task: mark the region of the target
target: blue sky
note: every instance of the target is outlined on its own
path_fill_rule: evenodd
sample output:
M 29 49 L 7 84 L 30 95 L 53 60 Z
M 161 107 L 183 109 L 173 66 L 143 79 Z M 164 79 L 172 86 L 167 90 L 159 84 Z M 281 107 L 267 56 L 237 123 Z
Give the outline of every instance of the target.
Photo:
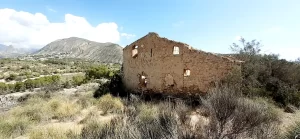
M 300 0 L 254 0 L 250 1 L 242 0 L 211 1 L 205 0 L 149 0 L 145 1 L 137 0 L 53 0 L 14 0 L 6 1 L 2 0 L 0 3 L 0 9 L 7 8 L 30 13 L 41 13 L 46 16 L 50 23 L 65 22 L 65 14 L 71 14 L 76 16 L 83 17 L 93 26 L 103 23 L 113 22 L 117 24 L 119 32 L 134 35 L 134 37 L 122 37 L 116 42 L 124 46 L 145 35 L 149 32 L 156 32 L 161 36 L 171 39 L 187 43 L 196 48 L 207 51 L 219 53 L 230 53 L 229 47 L 233 42 L 237 42 L 238 36 L 243 36 L 246 40 L 259 39 L 263 45 L 263 52 L 268 53 L 279 53 L 281 57 L 289 60 L 293 60 L 300 56 L 300 46 L 298 41 L 300 37 Z

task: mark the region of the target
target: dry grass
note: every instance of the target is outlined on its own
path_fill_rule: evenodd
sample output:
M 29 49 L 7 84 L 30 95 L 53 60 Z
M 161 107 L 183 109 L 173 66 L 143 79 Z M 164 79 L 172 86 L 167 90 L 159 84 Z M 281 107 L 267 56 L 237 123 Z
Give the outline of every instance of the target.
M 0 138 L 12 138 L 17 137 L 23 135 L 27 132 L 27 130 L 33 123 L 29 122 L 31 121 L 25 117 L 1 117 L 0 122 Z
M 12 109 L 6 113 L 4 113 L 0 120 L 0 137 L 2 138 L 15 137 L 23 135 L 32 127 L 51 122 L 51 120 L 56 119 L 59 121 L 71 120 L 81 111 L 81 106 L 65 97 L 61 96 L 55 96 L 51 98 L 43 98 L 40 96 L 31 96 L 28 100 L 24 101 L 21 105 Z
M 55 127 L 43 127 L 41 128 L 36 128 L 30 131 L 29 135 L 29 139 L 74 139 L 78 138 L 79 139 L 79 136 L 75 128 L 74 130 L 70 129 L 66 130 L 65 128 Z
M 143 121 L 151 121 L 158 118 L 159 111 L 157 106 L 149 104 L 140 104 L 142 105 L 138 106 L 138 112 L 139 110 L 138 118 Z
M 120 98 L 114 97 L 109 94 L 102 96 L 97 103 L 97 107 L 104 112 L 103 113 L 103 114 L 107 114 L 109 112 L 114 112 L 119 113 L 123 111 L 124 107 L 124 106 Z
M 29 121 L 37 123 L 42 121 L 43 120 L 47 120 L 50 118 L 46 115 L 48 115 L 44 109 L 43 109 L 45 105 L 46 101 L 44 99 L 37 97 L 33 97 L 26 101 L 25 104 L 21 106 L 19 106 L 15 108 L 10 111 L 10 115 L 14 117 L 21 118 L 27 118 Z
M 145 138 L 149 139 L 160 138 L 170 139 L 189 138 L 199 138 L 212 137 L 204 132 L 209 131 L 214 134 L 212 127 L 216 126 L 215 130 L 220 129 L 220 117 L 228 117 L 224 120 L 226 129 L 222 130 L 221 134 L 230 134 L 232 129 L 238 128 L 240 134 L 233 134 L 229 137 L 250 137 L 249 132 L 243 129 L 252 129 L 251 136 L 267 138 L 271 137 L 265 134 L 274 133 L 265 129 L 273 130 L 277 127 L 268 123 L 270 114 L 277 114 L 277 111 L 273 111 L 273 105 L 265 100 L 256 98 L 252 100 L 229 94 L 223 90 L 215 90 L 220 92 L 208 97 L 205 107 L 199 107 L 196 111 L 181 101 L 173 103 L 167 102 L 152 102 L 148 103 L 141 101 L 131 102 L 125 102 L 119 98 L 107 94 L 98 99 L 94 99 L 91 92 L 82 94 L 77 92 L 75 95 L 58 95 L 45 97 L 41 96 L 37 96 L 31 97 L 20 106 L 12 109 L 0 119 L 0 138 L 9 138 L 21 136 L 29 137 L 31 139 L 51 139 L 55 138 L 68 139 L 86 138 L 117 139 L 121 139 L 125 138 L 132 139 Z M 255 131 L 264 131 L 263 135 Z M 241 129 L 240 126 L 247 127 Z M 248 122 L 254 119 L 254 122 Z
M 52 119 L 65 120 L 69 119 L 74 118 L 75 115 L 81 110 L 80 105 L 76 104 L 78 103 L 72 102 L 66 98 L 60 97 L 54 97 L 47 102 L 45 106 L 45 110 L 46 110 L 48 114 L 52 116 Z
M 298 122 L 294 123 L 293 125 L 291 125 L 287 128 L 286 129 L 282 136 L 282 138 L 287 139 L 295 139 L 293 138 L 297 139 L 294 137 L 298 135 L 299 137 L 300 135 L 300 122 Z

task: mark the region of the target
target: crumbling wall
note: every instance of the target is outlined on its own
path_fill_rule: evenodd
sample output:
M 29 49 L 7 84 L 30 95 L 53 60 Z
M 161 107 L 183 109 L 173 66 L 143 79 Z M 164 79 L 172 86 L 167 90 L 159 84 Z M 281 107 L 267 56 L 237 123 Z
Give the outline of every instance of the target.
M 160 38 L 156 33 L 151 33 L 129 45 L 123 49 L 123 71 L 124 73 L 123 82 L 127 89 L 138 92 L 143 91 L 148 91 L 177 94 L 178 93 L 190 93 L 190 94 L 202 92 L 206 92 L 212 82 L 217 81 L 226 76 L 236 64 L 226 58 L 193 49 L 186 44 L 169 40 L 164 38 Z M 141 86 L 141 76 L 146 77 L 147 82 L 146 86 Z M 174 56 L 173 52 L 174 46 L 179 47 L 179 54 Z M 190 76 L 184 77 L 184 70 L 186 69 L 190 70 Z M 132 53 L 135 48 L 137 48 L 137 55 L 133 57 Z

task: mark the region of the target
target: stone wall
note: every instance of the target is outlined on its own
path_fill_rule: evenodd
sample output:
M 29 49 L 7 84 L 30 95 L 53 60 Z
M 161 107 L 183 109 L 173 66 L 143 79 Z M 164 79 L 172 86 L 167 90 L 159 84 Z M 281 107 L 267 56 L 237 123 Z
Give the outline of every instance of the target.
M 232 70 L 234 66 L 239 66 L 239 62 L 235 62 L 235 60 L 198 50 L 194 49 L 186 44 L 159 37 L 157 33 L 149 33 L 149 34 L 124 48 L 123 51 L 123 70 L 124 74 L 123 81 L 127 89 L 138 92 L 143 91 L 166 93 L 186 93 L 191 94 L 203 92 L 207 92 L 213 82 L 218 81 L 226 76 Z M 174 46 L 179 47 L 179 54 L 174 56 L 173 52 Z M 141 84 L 141 76 L 145 76 L 147 80 L 147 85 Z M 132 51 L 137 47 L 138 53 L 136 57 L 132 57 Z M 186 77 L 184 75 L 185 70 L 190 70 L 190 76 Z

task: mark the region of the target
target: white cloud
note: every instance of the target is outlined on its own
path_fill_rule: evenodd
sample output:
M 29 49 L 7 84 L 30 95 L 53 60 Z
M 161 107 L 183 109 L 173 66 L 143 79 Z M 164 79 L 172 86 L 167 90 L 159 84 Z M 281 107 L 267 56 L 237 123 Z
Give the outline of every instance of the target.
M 121 36 L 126 37 L 128 39 L 134 38 L 136 36 L 133 34 L 121 33 Z
M 115 22 L 105 23 L 101 23 L 96 26 L 92 26 L 84 17 L 81 17 L 70 14 L 65 14 L 65 21 L 56 23 L 48 20 L 46 16 L 41 13 L 36 13 L 34 14 L 22 11 L 16 11 L 13 9 L 0 9 L 0 44 L 13 45 L 17 47 L 29 47 L 40 48 L 53 41 L 58 39 L 70 37 L 79 37 L 94 41 L 101 42 L 109 42 L 118 43 L 123 36 L 127 38 L 135 35 L 124 33 L 120 33 L 118 30 L 118 26 Z
M 47 10 L 51 12 L 55 12 L 56 14 L 57 11 L 53 9 L 48 6 L 46 6 Z

